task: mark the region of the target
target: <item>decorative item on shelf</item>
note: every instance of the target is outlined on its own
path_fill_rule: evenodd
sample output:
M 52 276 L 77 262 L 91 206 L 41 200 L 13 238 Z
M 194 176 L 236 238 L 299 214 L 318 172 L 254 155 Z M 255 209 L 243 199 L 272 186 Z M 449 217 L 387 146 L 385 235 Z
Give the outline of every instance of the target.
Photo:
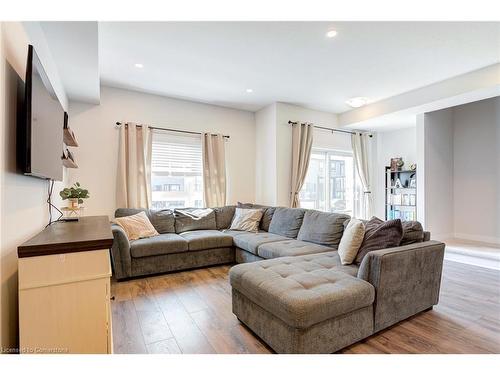
M 66 148 L 63 153 L 62 157 L 61 158 L 63 162 L 63 165 L 68 168 L 78 168 L 78 166 L 75 161 L 74 158 L 73 154 Z
M 403 186 L 400 179 L 398 178 L 397 178 L 394 185 L 394 188 L 402 188 Z
M 402 158 L 400 157 L 396 157 L 398 158 L 391 158 L 391 160 L 390 167 L 391 171 L 401 171 L 403 166 L 404 166 L 404 162 Z
M 79 145 L 77 141 L 74 133 L 70 128 L 68 125 L 68 113 L 64 111 L 64 116 L 63 137 L 63 142 L 68 146 L 74 147 L 78 147 Z
M 68 188 L 64 188 L 59 194 L 63 200 L 68 200 L 68 206 L 60 208 L 64 213 L 64 220 L 78 220 L 79 216 L 83 216 L 83 207 L 80 205 L 83 204 L 84 200 L 90 197 L 87 189 L 81 188 L 80 182 L 75 182 L 75 184 Z
M 416 188 L 416 179 L 412 178 L 410 181 L 410 183 L 409 187 L 412 188 Z
M 410 204 L 411 206 L 415 206 L 416 204 L 416 195 L 414 194 L 410 194 Z
M 414 163 L 410 164 L 410 169 L 411 171 L 415 171 L 417 166 L 415 165 L 417 164 Z
M 402 197 L 402 205 L 406 205 L 406 206 L 410 205 L 410 199 L 409 194 L 403 194 Z

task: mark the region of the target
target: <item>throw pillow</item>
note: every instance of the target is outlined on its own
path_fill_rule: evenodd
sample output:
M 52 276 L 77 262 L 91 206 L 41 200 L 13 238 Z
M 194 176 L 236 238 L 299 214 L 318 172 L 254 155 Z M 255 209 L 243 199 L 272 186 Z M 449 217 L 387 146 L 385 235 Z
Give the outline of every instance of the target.
M 297 239 L 303 241 L 310 242 L 335 248 L 337 248 L 341 240 L 344 229 L 344 221 L 348 220 L 349 216 L 344 214 L 324 212 L 313 210 L 306 210 L 303 221 L 297 236 Z
M 115 223 L 122 227 L 127 235 L 129 240 L 136 240 L 140 238 L 145 238 L 159 235 L 159 234 L 151 223 L 145 212 L 142 211 L 134 215 L 119 218 L 115 218 Z
M 180 233 L 188 231 L 201 230 L 217 230 L 215 211 L 209 208 L 185 208 L 181 209 L 174 209 L 175 221 L 175 232 Z
M 364 239 L 365 231 L 365 227 L 362 221 L 354 218 L 352 218 L 349 222 L 341 238 L 338 248 L 338 253 L 340 257 L 342 265 L 346 265 L 350 264 L 354 261 Z
M 233 220 L 231 224 L 230 230 L 238 230 L 252 232 L 258 232 L 260 221 L 264 212 L 260 209 L 251 209 L 235 208 L 235 214 Z
M 356 263 L 361 263 L 366 254 L 372 251 L 399 246 L 403 235 L 403 230 L 400 218 L 399 219 L 384 221 L 376 217 L 372 217 L 365 225 L 365 233 L 362 245 L 361 246 L 356 257 Z
M 291 208 L 277 207 L 273 215 L 269 229 L 269 233 L 277 234 L 283 236 L 290 238 L 297 238 L 298 233 L 301 227 L 305 213 L 305 210 L 300 208 Z
M 401 246 L 406 245 L 423 242 L 424 238 L 424 231 L 422 226 L 420 222 L 416 221 L 402 221 L 403 233 L 403 237 L 400 244 Z
M 250 209 L 262 209 L 263 211 L 263 216 L 260 223 L 260 229 L 269 232 L 269 227 L 276 208 L 277 207 L 272 207 L 258 204 L 250 203 L 244 203 L 238 202 L 238 203 L 237 207 L 241 208 Z
M 220 207 L 214 208 L 216 224 L 218 230 L 227 229 L 229 228 L 233 219 L 235 211 L 235 206 L 222 206 L 224 207 Z

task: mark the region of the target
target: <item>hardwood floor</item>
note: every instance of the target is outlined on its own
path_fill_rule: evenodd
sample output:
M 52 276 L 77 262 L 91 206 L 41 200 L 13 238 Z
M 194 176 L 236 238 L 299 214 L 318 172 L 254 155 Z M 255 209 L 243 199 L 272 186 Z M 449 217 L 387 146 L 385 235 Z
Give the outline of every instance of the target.
M 272 353 L 271 349 L 241 324 L 231 312 L 231 297 L 228 277 L 229 265 L 112 283 L 112 294 L 116 297 L 112 304 L 114 353 Z M 500 272 L 493 270 L 449 261 L 445 261 L 439 304 L 432 310 L 421 313 L 341 351 L 341 353 L 500 353 Z

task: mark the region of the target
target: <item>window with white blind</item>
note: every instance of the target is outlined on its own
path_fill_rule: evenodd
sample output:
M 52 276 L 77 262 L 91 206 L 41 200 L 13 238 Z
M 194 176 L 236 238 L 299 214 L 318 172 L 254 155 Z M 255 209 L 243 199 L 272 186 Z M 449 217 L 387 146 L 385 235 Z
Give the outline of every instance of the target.
M 152 192 L 152 208 L 156 209 L 190 207 L 203 207 L 202 151 L 200 135 L 193 135 L 163 131 L 153 131 L 152 136 L 151 188 Z

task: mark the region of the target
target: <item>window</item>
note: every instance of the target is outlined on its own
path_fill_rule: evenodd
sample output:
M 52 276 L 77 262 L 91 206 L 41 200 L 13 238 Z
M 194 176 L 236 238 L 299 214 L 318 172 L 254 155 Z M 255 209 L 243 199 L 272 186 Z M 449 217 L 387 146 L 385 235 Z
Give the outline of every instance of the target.
M 309 166 L 305 181 L 299 195 L 301 207 L 311 209 L 315 209 L 330 212 L 338 212 L 345 213 L 352 216 L 359 199 L 359 185 L 356 180 L 352 153 L 332 150 L 313 149 L 311 155 Z
M 159 209 L 189 207 L 203 207 L 203 188 L 201 138 L 198 136 L 175 134 L 170 132 L 162 131 L 153 131 L 152 136 L 152 151 L 151 174 L 152 198 L 152 208 Z

